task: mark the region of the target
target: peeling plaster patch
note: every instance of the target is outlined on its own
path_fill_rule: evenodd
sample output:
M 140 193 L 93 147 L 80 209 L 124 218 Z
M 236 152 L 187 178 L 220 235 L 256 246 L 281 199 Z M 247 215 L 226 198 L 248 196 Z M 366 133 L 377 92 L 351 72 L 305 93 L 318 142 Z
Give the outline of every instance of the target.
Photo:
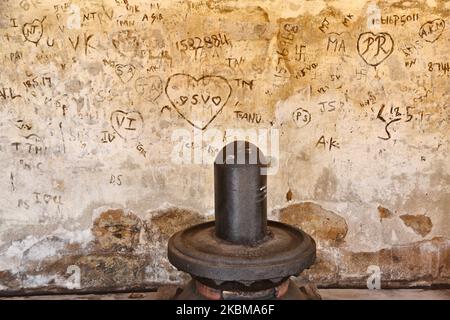
M 432 229 L 433 225 L 431 219 L 428 217 L 424 215 L 411 215 L 407 214 L 405 215 L 401 215 L 400 217 L 406 226 L 407 226 L 414 230 L 414 232 L 424 237 L 428 234 L 429 234 Z
M 52 275 L 37 275 L 33 276 L 27 275 L 23 281 L 23 286 L 26 288 L 35 288 L 44 287 L 48 285 L 50 283 L 55 282 L 55 277 Z
M 0 271 L 0 285 L 1 285 L 7 288 L 6 289 L 10 288 L 14 288 L 21 287 L 21 279 L 15 273 L 8 271 Z
M 126 215 L 122 209 L 112 209 L 104 212 L 95 220 L 92 230 L 93 233 L 96 238 L 96 243 L 103 249 L 108 250 L 129 251 L 133 251 L 137 246 L 139 242 L 139 236 L 141 228 L 141 221 L 137 216 L 130 212 Z
M 292 200 L 293 196 L 293 194 L 291 190 L 292 189 L 288 189 L 287 193 L 286 194 L 286 201 L 288 201 L 288 202 Z
M 65 243 L 60 239 L 56 237 L 50 237 L 42 240 L 38 242 L 25 251 L 23 255 L 26 259 L 34 261 L 40 261 L 46 258 L 50 257 L 54 257 L 58 256 L 60 251 L 64 249 Z
M 32 261 L 40 261 L 46 258 L 56 256 L 61 251 L 65 251 L 67 244 L 76 244 L 84 248 L 94 239 L 90 230 L 74 231 L 68 231 L 62 228 L 58 228 L 52 235 L 41 237 L 28 236 L 22 240 L 13 241 L 6 249 L 0 252 L 0 271 L 11 271 L 13 274 L 19 272 L 21 264 L 24 259 Z
M 380 221 L 382 221 L 384 219 L 388 219 L 393 217 L 393 216 L 392 212 L 388 209 L 381 206 L 377 206 L 379 207 L 377 208 L 379 213 Z
M 149 249 L 155 256 L 151 264 L 146 267 L 145 272 L 145 280 L 151 282 L 158 282 L 162 281 L 172 283 L 178 283 L 187 281 L 189 277 L 184 273 L 179 271 L 170 264 L 166 256 L 167 247 L 167 243 L 170 237 L 175 233 L 195 224 L 201 223 L 207 221 L 207 218 L 196 211 L 185 208 L 177 208 L 166 204 L 159 209 L 149 212 L 144 224 L 145 228 L 145 235 L 144 237 Z M 163 258 L 158 254 L 164 252 Z
M 305 203 L 292 204 L 280 210 L 280 221 L 297 226 L 312 236 L 316 240 L 335 245 L 343 241 L 348 231 L 348 227 L 345 219 L 333 212 L 322 208 L 320 205 L 310 202 L 303 202 Z
M 381 288 L 394 288 L 407 285 L 411 286 L 424 285 L 430 285 L 430 279 L 437 284 L 444 284 L 448 281 L 449 263 L 447 258 L 450 253 L 450 240 L 439 237 L 431 239 L 402 245 L 397 245 L 374 252 L 354 252 L 341 248 L 326 247 L 318 250 L 316 262 L 312 267 L 301 274 L 298 281 L 306 280 L 318 283 L 325 287 L 329 286 L 352 287 L 359 286 L 365 288 L 367 276 L 367 268 L 371 265 L 379 265 L 382 271 Z
M 39 240 L 38 238 L 31 236 L 27 236 L 25 239 L 12 242 L 10 246 L 6 248 L 6 250 L 0 253 L 0 270 L 5 271 L 9 271 L 16 274 L 19 270 L 20 264 L 23 257 L 24 252 L 38 242 Z
M 65 241 L 70 244 L 80 244 L 84 249 L 94 238 L 91 229 L 70 231 L 63 228 L 58 228 L 53 234 L 58 237 L 59 237 Z
M 192 225 L 207 221 L 197 212 L 184 209 L 176 208 L 170 208 L 168 209 L 154 212 L 151 217 L 147 223 L 147 228 L 152 228 L 155 232 L 151 232 L 148 234 L 158 234 L 163 237 L 167 239 L 175 233 L 184 229 Z

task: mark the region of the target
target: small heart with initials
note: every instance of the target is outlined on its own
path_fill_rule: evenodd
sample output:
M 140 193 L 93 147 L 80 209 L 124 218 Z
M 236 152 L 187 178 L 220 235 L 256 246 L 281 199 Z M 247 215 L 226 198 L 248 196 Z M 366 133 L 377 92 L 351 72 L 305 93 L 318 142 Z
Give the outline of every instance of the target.
M 130 81 L 133 77 L 135 73 L 135 68 L 133 65 L 129 64 L 125 65 L 121 64 L 117 64 L 115 68 L 115 72 L 123 83 L 126 83 Z
M 119 136 L 125 140 L 135 139 L 139 137 L 142 131 L 143 127 L 143 117 L 139 111 L 134 111 L 126 112 L 121 110 L 117 110 L 111 113 L 110 121 L 113 129 Z
M 26 40 L 31 42 L 37 45 L 43 34 L 43 30 L 42 21 L 37 19 L 35 19 L 30 23 L 26 23 L 23 25 L 22 32 Z
M 422 25 L 419 31 L 419 36 L 426 41 L 432 43 L 436 41 L 442 34 L 445 28 L 445 21 L 442 19 L 438 18 L 431 21 L 428 21 Z
M 365 62 L 369 65 L 373 66 L 377 66 L 391 55 L 393 51 L 394 47 L 394 42 L 391 36 L 387 33 L 383 32 L 375 34 L 371 32 L 366 32 L 359 35 L 357 43 L 357 47 L 358 53 Z
M 187 74 L 178 73 L 171 76 L 168 80 L 165 88 L 165 92 L 170 102 L 183 119 L 196 128 L 203 130 L 212 122 L 223 109 L 231 95 L 232 89 L 230 85 L 226 79 L 220 76 L 207 75 L 197 78 Z

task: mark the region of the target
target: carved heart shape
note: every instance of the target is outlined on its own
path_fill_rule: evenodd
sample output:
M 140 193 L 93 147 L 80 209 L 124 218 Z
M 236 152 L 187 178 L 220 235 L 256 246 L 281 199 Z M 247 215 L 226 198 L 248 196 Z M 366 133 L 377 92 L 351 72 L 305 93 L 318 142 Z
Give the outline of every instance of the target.
M 132 79 L 135 73 L 135 68 L 133 65 L 129 64 L 125 65 L 121 64 L 117 64 L 115 70 L 115 72 L 123 83 L 126 83 Z
M 220 76 L 206 75 L 198 79 L 190 75 L 179 73 L 171 76 L 168 80 L 165 88 L 165 92 L 172 105 L 176 110 L 188 123 L 197 128 L 203 130 L 213 121 L 222 110 L 226 104 L 232 92 L 232 88 L 226 79 Z
M 162 94 L 163 84 L 161 78 L 157 76 L 150 76 L 148 77 L 141 77 L 136 79 L 135 84 L 135 88 L 139 95 L 143 96 L 145 100 L 153 102 Z
M 134 111 L 126 112 L 121 110 L 117 110 L 111 113 L 110 121 L 113 129 L 119 136 L 125 140 L 134 139 L 138 138 L 142 131 L 143 127 L 143 118 L 140 112 Z
M 31 42 L 37 45 L 43 34 L 43 30 L 42 21 L 34 18 L 33 22 L 29 23 L 25 23 L 22 28 L 22 32 L 26 40 Z
M 375 34 L 371 32 L 366 32 L 359 35 L 357 43 L 357 47 L 358 53 L 365 62 L 369 65 L 373 66 L 377 66 L 391 55 L 393 51 L 394 47 L 394 43 L 392 37 L 387 33 L 383 32 Z
M 427 23 L 423 24 L 419 30 L 419 36 L 425 40 L 425 41 L 433 43 L 434 42 L 440 37 L 443 32 L 445 28 L 445 21 L 439 18 L 434 20 L 426 22 Z

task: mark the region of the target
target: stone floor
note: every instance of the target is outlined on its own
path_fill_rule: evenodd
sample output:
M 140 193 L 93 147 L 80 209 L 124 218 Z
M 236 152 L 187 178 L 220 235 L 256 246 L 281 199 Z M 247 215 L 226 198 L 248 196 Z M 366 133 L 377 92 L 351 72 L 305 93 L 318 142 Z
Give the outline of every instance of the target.
M 446 290 L 434 290 L 412 289 L 371 290 L 365 289 L 318 289 L 319 293 L 323 300 L 450 300 L 450 289 Z
M 359 289 L 317 289 L 317 292 L 323 300 L 450 300 L 450 289 L 442 290 L 406 289 L 375 290 Z M 0 297 L 0 300 L 90 300 L 148 300 L 169 299 L 174 296 L 179 288 L 174 286 L 164 286 L 153 292 L 114 293 L 96 294 L 62 295 L 50 295 L 11 297 Z

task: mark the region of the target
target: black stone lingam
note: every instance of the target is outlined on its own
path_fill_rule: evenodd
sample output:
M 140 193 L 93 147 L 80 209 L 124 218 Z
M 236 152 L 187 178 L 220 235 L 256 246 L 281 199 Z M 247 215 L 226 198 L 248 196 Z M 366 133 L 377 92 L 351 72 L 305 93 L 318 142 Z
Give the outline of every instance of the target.
M 245 141 L 234 141 L 223 148 L 215 159 L 214 170 L 215 220 L 193 226 L 175 234 L 170 238 L 168 246 L 168 259 L 175 267 L 190 274 L 193 279 L 179 296 L 178 299 L 303 299 L 306 297 L 288 278 L 299 274 L 314 263 L 316 252 L 315 242 L 310 236 L 298 228 L 279 222 L 267 220 L 267 177 L 265 173 L 267 162 L 262 152 L 254 145 Z

